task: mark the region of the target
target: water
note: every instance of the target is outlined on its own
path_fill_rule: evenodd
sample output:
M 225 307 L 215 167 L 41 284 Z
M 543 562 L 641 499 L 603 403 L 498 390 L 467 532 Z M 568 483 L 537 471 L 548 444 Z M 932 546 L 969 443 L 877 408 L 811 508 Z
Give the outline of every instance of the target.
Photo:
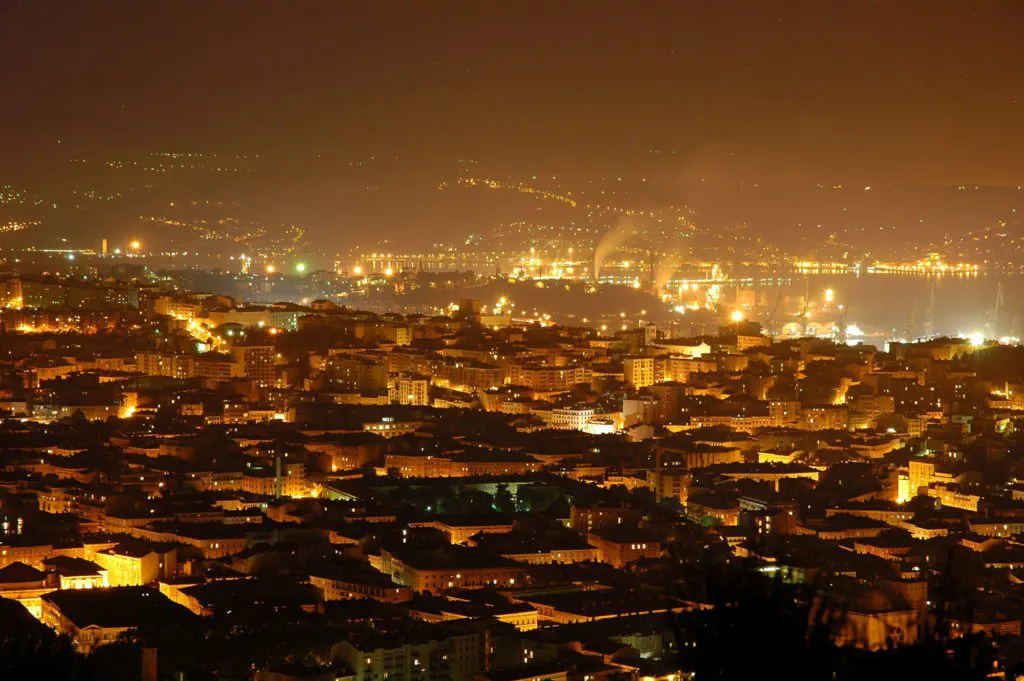
M 932 333 L 939 335 L 965 335 L 980 331 L 991 337 L 1024 334 L 1024 280 L 1010 276 L 966 275 L 927 276 L 923 275 L 857 274 L 800 274 L 780 279 L 756 279 L 749 283 L 724 287 L 724 300 L 734 302 L 738 291 L 753 291 L 761 314 L 768 314 L 779 301 L 778 319 L 784 322 L 793 320 L 803 309 L 805 290 L 813 308 L 812 319 L 844 320 L 861 328 L 870 336 L 919 336 L 925 334 L 930 323 Z M 1002 300 L 997 317 L 993 317 L 993 309 L 1000 283 L 1002 287 Z M 824 303 L 826 290 L 834 291 L 834 303 L 826 311 Z M 841 303 L 845 311 L 837 309 Z

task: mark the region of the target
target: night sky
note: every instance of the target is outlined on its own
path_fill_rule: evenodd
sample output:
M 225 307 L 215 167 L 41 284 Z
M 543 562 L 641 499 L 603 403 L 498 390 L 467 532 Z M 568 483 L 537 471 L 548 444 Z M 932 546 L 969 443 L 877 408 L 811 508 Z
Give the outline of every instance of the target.
M 729 158 L 750 174 L 814 181 L 819 175 L 907 182 L 972 182 L 1020 184 L 1024 160 L 1024 3 L 1016 1 L 798 2 L 522 2 L 353 2 L 338 0 L 94 0 L 0 0 L 0 62 L 6 67 L 0 91 L 0 121 L 6 162 L 27 162 L 55 148 L 92 150 L 149 149 L 300 153 L 315 151 L 485 158 L 516 168 L 614 166 L 640 149 L 675 151 L 682 164 Z

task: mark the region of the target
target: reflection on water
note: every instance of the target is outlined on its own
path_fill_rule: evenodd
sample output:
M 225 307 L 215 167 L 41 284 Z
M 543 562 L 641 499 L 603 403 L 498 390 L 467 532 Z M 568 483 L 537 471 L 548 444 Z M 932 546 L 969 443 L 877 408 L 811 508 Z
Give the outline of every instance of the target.
M 854 324 L 873 336 L 919 336 L 927 334 L 956 335 L 981 331 L 990 337 L 1011 335 L 1020 336 L 1024 330 L 1024 297 L 1021 278 L 979 275 L 969 276 L 918 276 L 875 274 L 860 275 L 843 273 L 799 275 L 777 278 L 758 278 L 725 286 L 723 300 L 755 309 L 763 318 L 774 312 L 780 324 L 796 320 L 803 311 L 813 308 L 812 317 L 822 321 Z M 831 304 L 827 303 L 828 291 L 832 291 Z

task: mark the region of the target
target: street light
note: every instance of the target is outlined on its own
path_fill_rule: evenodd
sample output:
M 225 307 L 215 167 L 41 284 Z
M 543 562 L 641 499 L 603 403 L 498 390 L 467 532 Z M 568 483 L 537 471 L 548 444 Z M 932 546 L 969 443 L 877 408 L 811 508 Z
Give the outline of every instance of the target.
M 732 311 L 730 315 L 730 320 L 734 323 L 735 327 L 735 331 L 737 338 L 740 334 L 740 323 L 744 320 L 745 316 L 742 310 L 737 309 Z
M 132 240 L 129 245 L 132 249 L 138 251 L 141 247 L 141 242 L 138 240 Z

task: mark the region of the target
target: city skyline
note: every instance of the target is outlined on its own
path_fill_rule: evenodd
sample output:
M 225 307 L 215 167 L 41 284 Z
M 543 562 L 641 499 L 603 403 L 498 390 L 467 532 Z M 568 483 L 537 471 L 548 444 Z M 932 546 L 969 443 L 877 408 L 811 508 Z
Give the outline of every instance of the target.
M 0 298 L 0 678 L 58 681 L 625 681 L 937 679 L 1024 680 L 1024 115 L 1024 4 L 1016 0 L 712 1 L 0 0 Z

